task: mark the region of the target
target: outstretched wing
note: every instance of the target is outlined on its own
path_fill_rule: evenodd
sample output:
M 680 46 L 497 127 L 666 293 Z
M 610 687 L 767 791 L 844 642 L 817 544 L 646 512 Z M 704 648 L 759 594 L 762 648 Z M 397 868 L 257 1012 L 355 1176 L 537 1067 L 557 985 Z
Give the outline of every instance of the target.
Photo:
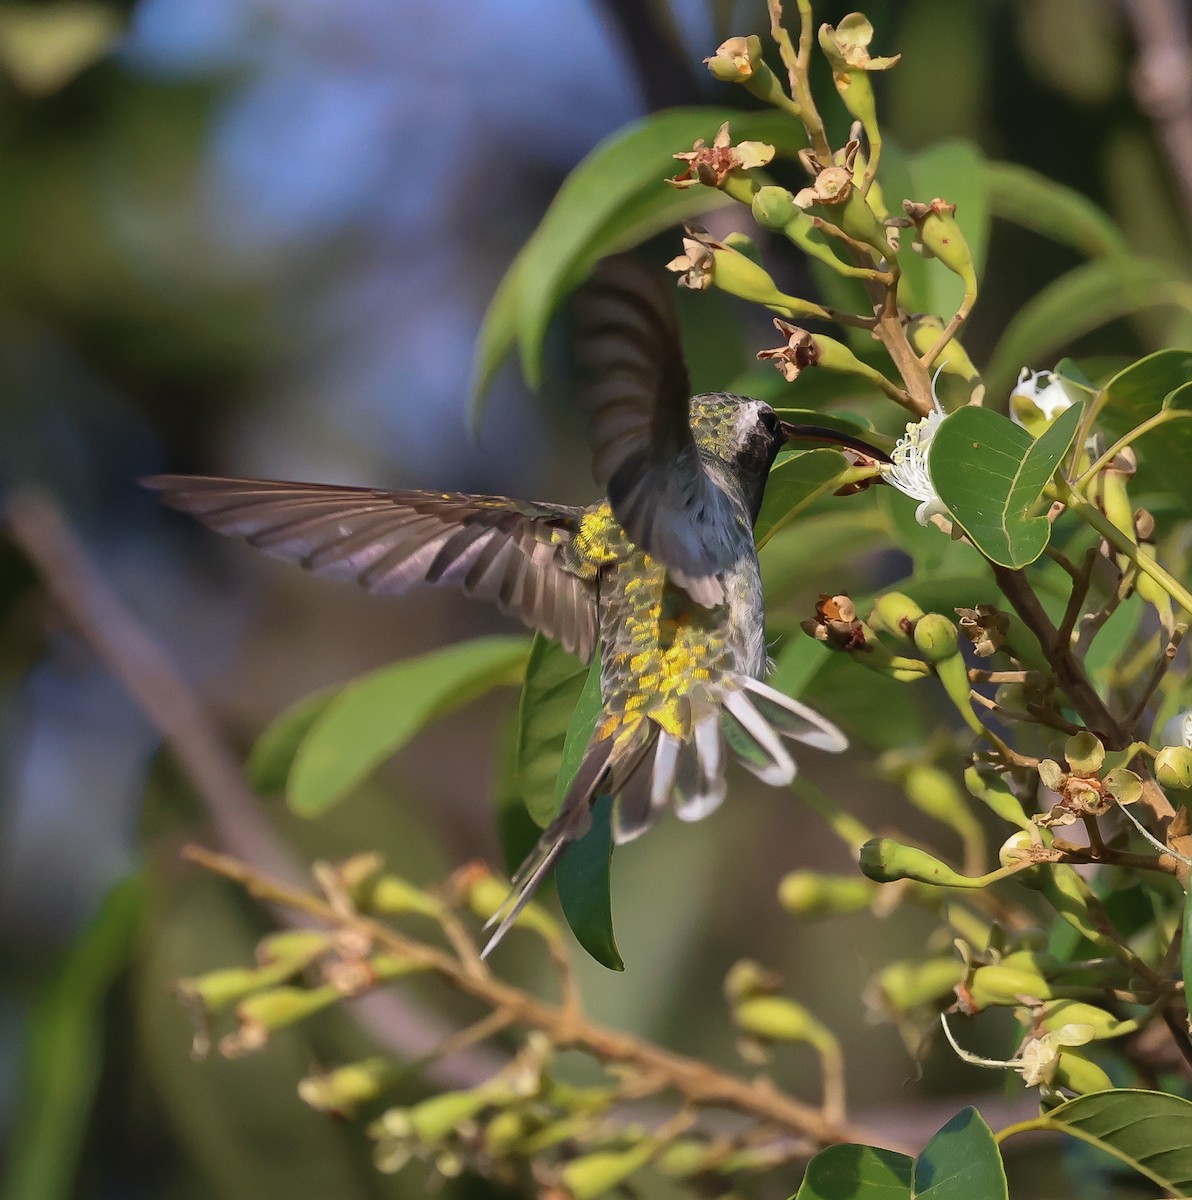
M 689 425 L 690 390 L 673 299 L 667 284 L 651 270 L 627 256 L 604 259 L 573 300 L 575 351 L 580 374 L 580 402 L 589 414 L 595 478 L 605 487 L 614 513 L 632 541 L 668 567 L 672 578 L 700 603 L 709 606 L 722 602 L 723 590 L 715 575 L 733 564 L 733 544 L 722 532 L 733 528 L 732 504 L 703 467 Z
M 467 595 L 493 602 L 587 661 L 598 639 L 595 585 L 567 570 L 563 558 L 583 510 L 493 497 L 419 491 L 391 491 L 286 482 L 164 475 L 142 481 L 168 504 L 190 514 L 221 533 L 238 536 L 267 553 L 298 563 L 317 575 L 354 580 L 370 592 L 400 594 L 419 584 L 459 587 Z

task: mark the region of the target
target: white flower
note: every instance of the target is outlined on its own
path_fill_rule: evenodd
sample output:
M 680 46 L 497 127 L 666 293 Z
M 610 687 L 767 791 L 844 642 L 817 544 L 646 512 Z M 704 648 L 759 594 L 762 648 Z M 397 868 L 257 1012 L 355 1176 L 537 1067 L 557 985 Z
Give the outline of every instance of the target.
M 916 517 L 920 525 L 925 525 L 934 514 L 947 515 L 948 511 L 938 496 L 928 470 L 929 449 L 937 429 L 946 416 L 933 389 L 933 410 L 918 422 L 908 423 L 905 434 L 896 444 L 891 454 L 892 462 L 880 466 L 881 474 L 888 483 L 911 498 L 921 502 L 916 512 Z
M 998 1060 L 981 1057 L 964 1049 L 956 1042 L 945 1015 L 941 1014 L 940 1020 L 948 1041 L 959 1057 L 970 1064 L 995 1069 L 1017 1070 L 1028 1087 L 1049 1087 L 1055 1078 L 1062 1048 L 1081 1046 L 1093 1040 L 1097 1034 L 1093 1025 L 1083 1023 L 1069 1023 L 1052 1032 L 1042 1033 L 1028 1039 L 1014 1058 L 1009 1060 Z
M 1163 728 L 1160 739 L 1163 746 L 1180 746 L 1192 750 L 1192 709 L 1188 709 L 1181 712 L 1166 722 Z
M 1033 416 L 1032 408 L 1038 412 L 1044 421 L 1049 422 L 1072 405 L 1072 401 L 1057 376 L 1049 371 L 1034 372 L 1024 366 L 1010 398 L 1009 409 L 1012 419 L 1020 426 L 1027 428 L 1027 418 Z

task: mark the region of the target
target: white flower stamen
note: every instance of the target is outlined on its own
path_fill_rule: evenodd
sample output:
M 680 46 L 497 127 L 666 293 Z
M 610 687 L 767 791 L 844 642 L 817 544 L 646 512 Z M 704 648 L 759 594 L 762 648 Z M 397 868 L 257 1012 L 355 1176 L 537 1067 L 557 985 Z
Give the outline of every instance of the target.
M 948 515 L 948 510 L 940 499 L 932 482 L 928 467 L 929 450 L 936 432 L 946 415 L 936 393 L 933 380 L 932 398 L 934 407 L 928 415 L 916 422 L 908 423 L 904 436 L 896 444 L 891 454 L 891 462 L 880 466 L 881 475 L 888 483 L 909 497 L 921 502 L 916 511 L 916 518 L 919 524 L 925 526 L 933 515 Z
M 1058 1070 L 1061 1048 L 1085 1045 L 1094 1039 L 1096 1032 L 1093 1026 L 1083 1023 L 1069 1023 L 1054 1031 L 1038 1034 L 1026 1041 L 1015 1058 L 1008 1060 L 994 1060 L 975 1055 L 960 1046 L 953 1035 L 945 1014 L 939 1014 L 946 1037 L 955 1053 L 966 1063 L 993 1069 L 1011 1069 L 1021 1074 L 1027 1087 L 1050 1087 Z
M 1043 420 L 1049 422 L 1073 404 L 1057 375 L 1050 371 L 1032 371 L 1024 366 L 1020 373 L 1018 382 L 1010 396 L 1009 410 L 1011 418 L 1020 426 L 1027 427 L 1023 416 L 1030 415 L 1031 405 L 1040 414 Z
M 1180 725 L 1180 733 L 1182 744 L 1185 748 L 1192 750 L 1192 710 L 1188 710 L 1182 715 L 1182 719 Z

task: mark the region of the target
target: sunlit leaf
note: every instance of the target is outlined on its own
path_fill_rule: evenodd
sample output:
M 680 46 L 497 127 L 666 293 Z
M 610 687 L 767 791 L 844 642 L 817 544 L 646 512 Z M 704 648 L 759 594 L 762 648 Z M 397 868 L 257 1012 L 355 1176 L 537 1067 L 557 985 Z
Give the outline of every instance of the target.
M 1078 192 L 1023 166 L 1000 162 L 987 162 L 982 166 L 990 211 L 994 217 L 1004 219 L 1073 248 L 1090 258 L 1127 253 L 1129 248 L 1122 234 L 1107 214 Z
M 795 1200 L 912 1200 L 911 1188 L 913 1161 L 908 1155 L 864 1145 L 847 1144 L 831 1146 L 819 1152 L 809 1163 Z
M 1007 1132 L 1060 1131 L 1101 1149 L 1166 1190 L 1184 1198 L 1192 1195 L 1192 1102 L 1167 1093 L 1130 1089 L 1117 1089 L 1077 1097 L 1032 1120 L 1013 1127 Z
M 1034 512 L 1043 492 L 1072 443 L 1083 409 L 1075 404 L 1063 412 L 1037 440 L 1011 420 L 987 409 L 967 406 L 954 412 L 943 422 L 932 441 L 929 465 L 932 481 L 943 503 L 981 552 L 1000 565 L 1019 569 L 1037 559 L 1047 546 L 1051 527 L 1045 516 Z
M 519 346 L 524 374 L 533 387 L 539 382 L 541 347 L 550 318 L 562 297 L 604 255 L 632 245 L 667 225 L 727 202 L 722 195 L 702 189 L 675 189 L 664 182 L 678 170 L 672 154 L 687 148 L 700 136 L 710 142 L 722 122 L 729 121 L 733 138 L 768 141 L 789 153 L 803 143 L 798 123 L 778 112 L 744 113 L 726 108 L 667 109 L 619 132 L 598 145 L 570 174 L 535 232 L 511 266 L 486 315 L 474 371 L 473 418 L 478 420 L 483 394 L 501 360 L 515 344 Z
M 951 1119 L 933 1136 L 914 1163 L 911 1194 L 914 1200 L 1008 1200 L 1008 1188 L 1000 1153 L 991 1131 L 976 1109 L 968 1107 Z
M 769 475 L 764 498 L 755 526 L 755 538 L 760 548 L 780 528 L 792 520 L 814 500 L 835 490 L 839 478 L 849 467 L 847 460 L 836 450 L 817 449 L 780 455 Z
M 115 979 L 131 958 L 144 899 L 143 880 L 132 876 L 110 890 L 93 921 L 80 933 L 50 984 L 35 1003 L 28 1024 L 22 1087 L 14 1111 L 19 1115 L 7 1148 L 7 1164 L 0 1190 L 3 1200 L 65 1200 L 76 1193 L 74 1178 L 100 1076 L 104 1001 Z
M 1187 410 L 1192 400 L 1192 360 L 1192 350 L 1170 349 L 1154 353 L 1130 365 L 1111 378 L 1104 387 L 1100 424 L 1114 437 L 1120 437 L 1163 409 L 1176 411 Z M 1139 457 L 1138 470 L 1132 487 L 1138 492 L 1150 490 L 1177 494 L 1187 503 L 1192 503 L 1192 418 L 1167 420 L 1159 427 L 1139 437 L 1134 444 Z
M 483 694 L 495 686 L 520 682 L 530 650 L 528 637 L 491 637 L 476 639 L 387 666 L 354 681 L 341 690 L 315 720 L 298 747 L 287 780 L 287 798 L 292 810 L 307 816 L 320 814 L 347 794 L 431 721 Z
M 1157 305 L 1175 305 L 1192 309 L 1192 285 L 1181 267 L 1148 259 L 1115 255 L 1077 267 L 1044 288 L 1023 306 L 1005 328 L 985 373 L 988 394 L 995 399 L 1008 396 L 1022 367 L 1044 367 L 1051 356 L 1077 338 L 1114 319 Z

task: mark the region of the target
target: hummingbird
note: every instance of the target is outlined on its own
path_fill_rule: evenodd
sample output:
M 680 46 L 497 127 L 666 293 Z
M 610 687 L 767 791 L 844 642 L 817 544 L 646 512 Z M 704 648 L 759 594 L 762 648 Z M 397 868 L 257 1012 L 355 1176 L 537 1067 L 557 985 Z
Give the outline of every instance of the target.
M 669 808 L 684 822 L 706 818 L 725 800 L 727 749 L 768 785 L 786 786 L 797 772 L 789 741 L 838 754 L 849 745 L 843 731 L 818 712 L 769 686 L 762 585 L 753 530 L 770 470 L 781 447 L 797 439 L 836 443 L 875 459 L 888 457 L 874 446 L 836 430 L 784 422 L 766 402 L 721 391 L 692 396 L 672 294 L 660 276 L 630 256 L 603 259 L 571 304 L 578 402 L 588 415 L 594 476 L 606 495 L 587 507 L 451 492 L 381 489 L 204 476 L 158 475 L 143 480 L 165 503 L 272 555 L 298 563 L 316 575 L 355 581 L 371 593 L 402 594 L 420 583 L 454 588 L 495 605 L 587 662 L 599 652 L 602 708 L 581 764 L 555 818 L 518 871 L 484 953 L 489 954 L 567 847 L 588 832 L 595 799 L 612 796 L 611 829 L 617 845 L 637 839 Z

